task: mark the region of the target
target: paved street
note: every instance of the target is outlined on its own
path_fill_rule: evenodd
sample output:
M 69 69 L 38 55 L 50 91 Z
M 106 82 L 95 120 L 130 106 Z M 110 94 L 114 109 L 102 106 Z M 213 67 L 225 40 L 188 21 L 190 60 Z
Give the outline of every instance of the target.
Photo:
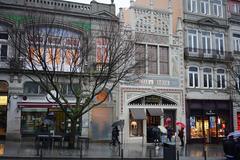
M 33 141 L 26 141 L 19 142 L 5 141 L 0 141 L 0 159 L 12 160 L 13 159 L 40 159 L 40 156 L 38 156 Z M 148 159 L 152 158 L 153 159 L 163 159 L 163 146 L 156 147 L 152 144 L 148 144 L 143 146 L 140 144 L 125 144 L 123 147 L 124 158 L 141 159 L 141 158 Z M 89 143 L 89 149 L 84 148 L 82 153 L 82 157 L 85 158 L 100 159 L 98 158 L 107 159 L 120 159 L 118 147 L 113 147 L 106 143 Z M 80 159 L 80 150 L 78 149 L 73 150 L 65 148 L 66 149 L 60 149 L 56 146 L 50 149 L 43 149 L 42 154 L 43 152 L 43 159 Z M 203 145 L 199 144 L 190 144 L 184 147 L 177 146 L 177 152 L 179 150 L 180 160 L 190 160 L 194 159 L 199 160 L 204 160 L 203 153 Z M 206 145 L 207 160 L 221 160 L 225 159 L 221 144 L 217 145 Z

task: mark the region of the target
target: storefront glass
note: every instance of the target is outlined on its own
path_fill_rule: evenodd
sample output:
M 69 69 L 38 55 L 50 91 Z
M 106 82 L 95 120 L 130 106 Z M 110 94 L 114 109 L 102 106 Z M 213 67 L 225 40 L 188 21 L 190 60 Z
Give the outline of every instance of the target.
M 130 123 L 129 127 L 130 125 L 129 131 L 130 137 L 138 137 L 143 136 L 143 120 L 138 120 L 130 119 Z
M 22 109 L 21 122 L 21 133 L 24 134 L 34 134 L 39 130 L 40 130 L 42 123 L 43 125 L 44 118 L 45 118 L 47 113 L 47 109 L 29 109 L 25 108 L 27 109 Z
M 199 138 L 203 138 L 203 125 L 201 117 L 195 116 L 190 116 L 190 124 L 191 134 L 190 134 L 192 139 Z
M 223 116 L 217 116 L 213 115 L 215 116 L 203 116 L 205 117 L 199 116 L 190 116 L 190 135 L 191 139 L 204 138 L 206 138 L 207 142 L 210 142 L 212 138 L 216 138 L 225 137 L 226 123 L 226 122 Z
M 46 131 L 54 130 L 54 133 L 65 133 L 65 117 L 63 112 L 58 109 L 58 110 L 49 109 L 45 108 L 33 108 L 35 109 L 28 108 L 24 108 L 22 109 L 21 124 L 21 133 L 24 134 L 34 134 L 43 130 Z M 51 125 L 50 123 L 51 121 Z

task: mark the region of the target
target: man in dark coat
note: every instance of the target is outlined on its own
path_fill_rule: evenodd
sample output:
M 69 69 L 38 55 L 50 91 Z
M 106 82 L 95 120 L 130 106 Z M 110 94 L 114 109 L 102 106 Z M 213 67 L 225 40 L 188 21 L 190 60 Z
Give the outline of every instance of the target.
M 171 126 L 168 126 L 167 131 L 167 137 L 169 141 L 170 142 L 171 142 L 172 134 L 173 130 L 172 130 Z
M 240 136 L 239 138 L 238 136 L 237 141 L 235 144 L 235 158 L 238 160 L 240 160 Z
M 117 126 L 115 126 L 114 128 L 113 126 L 112 135 L 112 142 L 115 147 L 117 141 L 118 145 L 120 142 L 118 137 L 119 135 L 119 130 Z

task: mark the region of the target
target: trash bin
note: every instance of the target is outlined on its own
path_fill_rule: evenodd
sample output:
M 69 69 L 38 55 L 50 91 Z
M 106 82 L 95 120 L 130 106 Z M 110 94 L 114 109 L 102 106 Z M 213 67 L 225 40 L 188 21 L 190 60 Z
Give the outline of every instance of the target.
M 176 160 L 176 144 L 174 143 L 164 143 L 163 146 L 163 152 L 164 160 Z

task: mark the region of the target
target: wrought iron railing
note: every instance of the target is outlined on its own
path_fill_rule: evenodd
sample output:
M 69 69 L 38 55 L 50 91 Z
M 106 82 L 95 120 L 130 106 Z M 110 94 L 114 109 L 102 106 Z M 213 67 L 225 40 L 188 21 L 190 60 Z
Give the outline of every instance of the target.
M 227 61 L 231 61 L 233 59 L 232 54 L 232 52 L 219 50 L 211 49 L 207 49 L 191 48 L 185 48 L 184 51 L 184 55 L 185 59 L 187 59 L 191 58 L 205 60 L 203 59 L 208 60 L 212 60 Z

